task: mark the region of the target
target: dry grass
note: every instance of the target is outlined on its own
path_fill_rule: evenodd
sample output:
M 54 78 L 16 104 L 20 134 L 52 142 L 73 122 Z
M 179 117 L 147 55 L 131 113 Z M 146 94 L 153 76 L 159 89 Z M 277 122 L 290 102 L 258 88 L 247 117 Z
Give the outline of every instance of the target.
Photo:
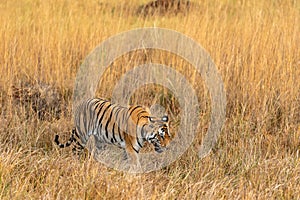
M 131 199 L 294 199 L 300 198 L 300 35 L 300 1 L 282 1 L 278 0 L 260 1 L 226 0 L 193 2 L 199 5 L 187 13 L 171 14 L 143 17 L 135 15 L 136 9 L 143 3 L 137 0 L 123 1 L 103 1 L 95 0 L 84 2 L 67 0 L 59 1 L 10 0 L 0 2 L 0 92 L 0 199 L 112 199 L 116 198 Z M 201 137 L 209 118 L 209 96 L 202 83 L 197 76 L 190 80 L 197 89 L 203 110 L 200 120 L 203 125 L 198 131 L 199 136 L 189 150 L 179 159 L 168 167 L 158 171 L 140 175 L 132 175 L 108 169 L 103 165 L 89 158 L 79 160 L 71 156 L 70 151 L 59 151 L 52 142 L 54 135 L 71 130 L 72 124 L 71 112 L 58 120 L 42 121 L 32 111 L 21 105 L 16 105 L 10 95 L 12 87 L 27 81 L 46 83 L 58 88 L 70 108 L 72 103 L 70 95 L 79 65 L 89 52 L 108 37 L 127 30 L 146 26 L 156 26 L 177 30 L 195 39 L 208 51 L 218 67 L 224 81 L 228 98 L 227 120 L 215 152 L 202 160 L 198 159 L 196 150 L 201 141 Z M 193 74 L 192 68 L 182 61 L 164 53 L 153 52 L 150 57 L 145 53 L 147 59 L 159 59 L 164 63 L 172 63 L 175 68 L 186 75 Z M 154 88 L 151 93 L 137 94 L 136 101 L 147 104 L 158 101 L 162 98 L 156 93 L 168 94 L 160 88 Z M 121 74 L 109 75 L 99 85 L 99 92 L 109 98 L 110 88 Z M 177 111 L 175 100 L 167 96 L 164 101 L 175 119 Z M 124 62 L 130 58 L 124 57 L 115 62 L 124 64 L 120 70 L 114 65 L 117 72 L 122 73 L 132 67 Z M 138 57 L 134 63 L 140 63 Z

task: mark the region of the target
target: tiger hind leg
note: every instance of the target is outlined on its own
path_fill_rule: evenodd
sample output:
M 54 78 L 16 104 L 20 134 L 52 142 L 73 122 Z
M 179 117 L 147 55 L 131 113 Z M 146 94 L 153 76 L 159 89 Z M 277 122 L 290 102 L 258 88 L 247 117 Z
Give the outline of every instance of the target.
M 76 155 L 80 155 L 85 148 L 85 145 L 81 144 L 78 140 L 79 140 L 79 137 L 75 129 L 72 130 L 72 135 L 74 144 L 72 150 L 73 154 Z
M 55 135 L 54 142 L 61 148 L 69 147 L 73 142 L 73 146 L 72 151 L 74 155 L 79 155 L 85 147 L 86 146 L 82 144 L 78 141 L 79 137 L 75 129 L 73 129 L 71 135 L 71 136 L 67 142 L 65 143 L 60 143 L 59 140 L 59 135 Z
M 64 148 L 69 146 L 73 143 L 74 139 L 73 135 L 71 135 L 71 136 L 67 142 L 65 143 L 60 143 L 59 140 L 59 135 L 55 135 L 54 143 L 55 141 L 56 145 L 60 146 L 58 147 L 60 148 Z

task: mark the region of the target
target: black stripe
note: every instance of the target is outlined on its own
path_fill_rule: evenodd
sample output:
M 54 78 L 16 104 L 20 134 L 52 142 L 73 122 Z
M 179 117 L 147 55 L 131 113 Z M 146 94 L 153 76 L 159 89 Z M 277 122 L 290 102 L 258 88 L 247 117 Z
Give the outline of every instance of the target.
M 123 128 L 123 133 L 125 131 L 127 135 L 128 129 L 127 131 L 128 125 L 128 119 L 127 118 L 129 110 L 125 110 L 127 111 L 123 113 L 122 120 L 122 125 L 123 125 L 125 126 L 121 128 Z
M 138 132 L 138 126 L 136 126 L 136 139 L 138 144 L 142 149 L 142 144 L 140 144 L 138 135 L 137 130 Z
M 120 126 L 121 126 L 123 134 L 126 134 L 127 132 L 127 126 L 128 122 L 126 121 L 128 113 L 128 109 L 124 110 L 123 111 L 121 114 L 122 114 L 119 118 L 120 121 L 119 122 L 120 125 L 119 124 L 118 129 L 119 133 L 121 133 L 120 128 Z M 122 142 L 124 141 L 122 138 Z
M 108 126 L 111 121 L 113 113 L 114 113 L 114 109 L 117 107 L 115 105 L 111 110 L 110 116 L 109 117 L 106 123 L 105 127 L 105 131 L 107 139 L 110 139 L 108 137 L 108 133 L 109 133 L 107 129 L 108 129 Z
M 102 129 L 102 125 L 103 125 L 102 121 L 104 117 L 106 112 L 112 105 L 113 104 L 109 104 L 105 109 L 102 114 L 100 120 L 99 119 L 98 123 L 100 126 L 100 132 Z M 106 134 L 107 140 L 108 138 L 108 134 Z
M 142 148 L 143 146 L 140 144 L 139 139 L 140 138 L 136 138 L 137 140 L 138 145 Z
M 104 104 L 108 102 L 107 101 L 103 101 L 101 104 L 99 109 L 96 115 L 97 115 L 97 116 L 96 120 L 98 121 L 100 120 L 98 120 L 103 107 L 104 107 Z
M 68 141 L 64 144 L 60 143 L 59 140 L 59 135 L 55 135 L 55 137 L 54 141 L 60 148 L 64 148 L 70 146 L 74 140 L 75 139 L 71 136 Z
M 94 101 L 90 101 L 86 111 L 87 112 L 89 113 L 84 117 L 88 120 L 87 125 L 88 123 L 88 129 L 86 129 L 87 133 L 86 134 L 89 132 L 92 126 L 92 121 L 93 117 L 94 109 L 93 109 L 95 105 L 96 105 L 98 101 L 96 101 L 96 98 Z
M 129 113 L 126 120 L 126 125 L 127 123 L 126 130 L 127 135 L 128 133 L 128 125 L 129 119 L 134 111 L 135 110 L 139 108 L 141 108 L 141 106 L 136 106 L 133 108 L 132 109 Z M 129 108 L 128 112 L 130 110 Z
M 87 115 L 89 115 L 89 118 L 91 118 L 91 109 L 92 105 L 96 102 L 93 102 L 94 99 L 89 99 L 85 105 L 85 109 L 83 110 L 85 114 L 83 117 L 84 122 L 85 130 L 86 131 L 88 132 L 90 127 L 91 119 L 89 119 L 89 120 L 87 123 L 88 117 L 87 119 Z
M 115 115 L 115 123 L 114 121 L 112 132 L 114 141 L 116 142 L 117 141 L 115 137 L 115 126 L 117 122 L 119 112 L 121 109 L 122 108 L 118 107 L 116 112 Z M 119 133 L 119 137 L 121 140 L 120 131 Z M 118 123 L 117 126 L 119 126 Z
M 133 145 L 132 146 L 133 148 L 136 153 L 139 153 L 139 151 L 135 149 Z
M 145 135 L 144 128 L 146 124 L 144 124 L 141 129 L 141 134 L 144 139 L 145 139 Z
M 128 120 L 130 116 L 131 116 L 135 109 L 136 111 L 137 108 L 141 108 L 141 106 L 135 106 L 129 113 L 127 120 Z
M 74 138 L 73 137 L 69 137 L 71 138 L 66 142 L 64 146 L 67 147 L 71 145 L 74 140 Z
M 125 124 L 124 122 L 124 118 L 126 118 L 128 110 L 128 108 L 119 107 L 120 109 L 116 112 L 118 112 L 117 115 L 116 119 L 117 127 L 117 131 L 119 136 L 119 140 L 120 138 L 121 142 L 124 142 L 124 138 L 123 140 L 121 133 L 120 126 L 124 126 L 124 123 L 125 125 L 125 127 L 121 127 L 122 129 L 123 134 L 126 127 L 126 122 Z M 118 117 L 120 113 L 121 111 L 121 115 L 122 116 Z M 122 121 L 123 119 L 123 123 Z
M 76 144 L 79 145 L 83 150 L 84 147 L 79 141 L 75 140 Z
M 136 139 L 138 144 L 142 149 L 142 144 L 140 144 L 139 139 L 139 132 L 138 134 L 139 128 L 139 120 L 144 116 L 140 117 L 140 114 L 142 114 L 146 112 L 147 111 L 142 111 L 140 112 L 139 112 L 137 116 L 138 116 L 138 118 L 136 126 Z M 142 134 L 141 135 L 142 137 Z
M 120 126 L 118 126 L 118 131 L 119 137 L 122 143 L 124 140 L 121 135 Z
M 84 148 L 84 144 L 83 146 L 78 140 L 81 140 L 76 130 L 74 128 L 72 131 L 72 142 L 76 142 L 76 145 L 77 143 L 80 147 Z M 75 135 L 77 138 L 77 139 L 74 137 Z
M 82 119 L 83 122 L 83 126 L 84 130 L 87 130 L 86 116 L 85 118 L 86 114 L 87 116 L 88 101 L 85 105 L 81 105 L 78 109 L 79 124 L 82 124 L 80 123 Z M 82 116 L 81 114 L 82 111 Z
M 138 113 L 138 117 L 140 117 L 140 115 L 144 113 L 148 114 L 148 112 L 144 110 L 143 110 Z M 149 117 L 147 116 L 141 116 L 144 117 Z
M 72 131 L 72 135 L 74 135 L 78 138 L 80 138 L 76 130 L 74 128 Z
M 129 142 L 132 147 L 136 153 L 139 153 L 139 151 L 135 149 L 133 145 L 129 139 Z M 127 145 L 127 144 L 126 143 L 126 145 Z
M 113 125 L 112 131 L 112 135 L 113 137 L 112 138 L 113 142 L 111 143 L 115 143 L 116 142 L 115 133 L 114 135 L 115 129 L 115 122 Z
M 100 107 L 96 115 L 97 116 L 95 120 L 93 122 L 93 126 L 94 124 L 93 130 L 97 129 L 97 127 L 101 129 L 99 131 L 99 135 L 100 137 L 102 127 L 100 123 L 100 127 L 99 124 L 99 117 L 103 108 L 107 102 L 108 101 L 103 101 L 102 103 L 101 101 Z M 102 115 L 103 117 L 103 114 Z
M 55 142 L 58 146 L 60 144 L 59 139 L 59 135 L 55 135 L 54 143 Z
M 94 107 L 92 113 L 93 111 L 93 114 L 90 120 L 91 124 L 92 122 L 91 126 L 88 127 L 92 127 L 92 130 L 95 130 L 96 126 L 96 123 L 95 122 L 97 118 L 96 117 L 98 113 L 96 114 L 97 109 L 98 111 L 98 107 L 102 105 L 102 102 L 100 100 L 99 98 L 97 103 L 96 101 L 96 106 Z

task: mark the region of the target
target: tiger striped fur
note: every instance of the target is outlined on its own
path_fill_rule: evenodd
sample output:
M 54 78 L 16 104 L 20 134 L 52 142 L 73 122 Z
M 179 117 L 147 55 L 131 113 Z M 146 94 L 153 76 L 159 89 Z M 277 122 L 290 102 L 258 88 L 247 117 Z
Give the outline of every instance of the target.
M 147 142 L 153 145 L 156 152 L 161 153 L 167 146 L 171 140 L 171 136 L 169 130 L 169 121 L 167 115 L 160 118 L 151 116 L 149 109 L 139 106 L 124 107 L 99 98 L 93 98 L 84 102 L 78 106 L 75 112 L 75 128 L 72 132 L 70 139 L 64 144 L 60 144 L 58 135 L 55 136 L 55 142 L 60 148 L 69 147 L 74 141 L 78 144 L 72 149 L 75 151 L 84 149 L 87 142 L 90 136 L 94 135 L 96 146 L 100 148 L 103 144 L 112 144 L 124 149 L 128 158 L 130 158 L 133 164 L 138 164 L 138 154 L 143 145 Z

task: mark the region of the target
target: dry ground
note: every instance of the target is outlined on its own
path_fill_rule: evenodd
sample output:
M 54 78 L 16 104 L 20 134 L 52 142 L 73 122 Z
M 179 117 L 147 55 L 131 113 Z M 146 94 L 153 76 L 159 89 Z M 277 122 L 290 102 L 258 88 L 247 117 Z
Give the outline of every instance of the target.
M 115 1 L 33 0 L 1 0 L 0 5 L 0 145 L 0 199 L 176 199 L 300 199 L 300 26 L 300 2 L 291 0 L 246 1 L 238 0 L 214 0 L 194 1 L 188 12 L 166 12 L 151 16 L 138 15 L 137 10 L 146 0 Z M 90 158 L 76 159 L 69 150 L 58 150 L 53 143 L 53 138 L 56 133 L 65 134 L 72 128 L 71 108 L 72 104 L 72 92 L 77 70 L 85 57 L 101 42 L 112 35 L 135 28 L 146 27 L 161 27 L 176 30 L 196 40 L 208 51 L 216 64 L 225 84 L 228 102 L 225 125 L 214 153 L 201 160 L 197 156 L 197 149 L 209 122 L 209 96 L 199 75 L 190 76 L 193 72 L 193 68 L 179 58 L 164 52 L 137 52 L 120 57 L 112 66 L 115 73 L 106 73 L 99 85 L 99 94 L 110 98 L 112 87 L 121 75 L 135 64 L 154 60 L 169 64 L 188 77 L 198 93 L 202 110 L 198 117 L 202 125 L 197 131 L 198 136 L 192 145 L 183 156 L 166 168 L 146 174 L 133 175 L 110 169 Z M 27 101 L 18 99 L 17 103 L 12 88 L 34 87 L 40 84 L 46 84 L 60 91 L 60 102 L 65 105 L 60 115 L 47 120 L 41 119 L 32 106 L 37 99 L 44 98 L 41 92 Z M 167 107 L 174 122 L 175 132 L 180 110 L 172 94 L 160 87 L 149 87 L 149 91 L 137 93 L 133 100 L 141 104 L 162 103 Z

